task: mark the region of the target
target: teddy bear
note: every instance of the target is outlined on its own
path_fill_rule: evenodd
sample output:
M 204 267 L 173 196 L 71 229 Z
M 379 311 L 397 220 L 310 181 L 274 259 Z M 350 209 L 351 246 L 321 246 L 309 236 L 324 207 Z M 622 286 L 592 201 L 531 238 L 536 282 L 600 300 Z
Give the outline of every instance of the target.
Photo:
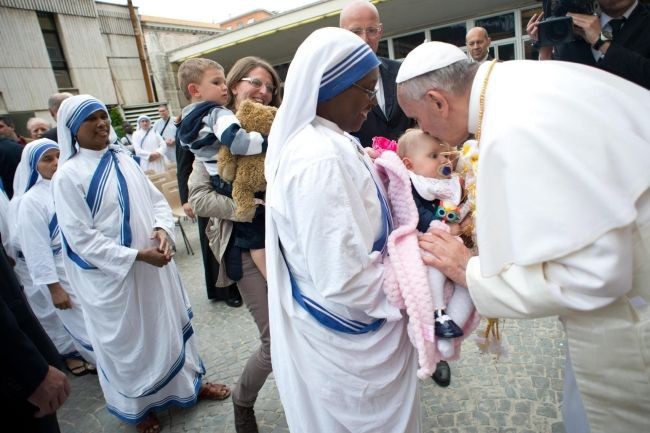
M 227 146 L 221 146 L 217 155 L 219 175 L 222 179 L 232 184 L 232 197 L 236 205 L 236 217 L 245 220 L 252 220 L 259 202 L 255 198 L 255 193 L 266 191 L 266 181 L 264 175 L 264 154 L 241 156 L 232 154 Z M 246 99 L 240 106 L 236 114 L 242 128 L 249 132 L 254 131 L 258 132 L 265 136 L 269 134 L 277 109 L 276 107 L 268 106 Z

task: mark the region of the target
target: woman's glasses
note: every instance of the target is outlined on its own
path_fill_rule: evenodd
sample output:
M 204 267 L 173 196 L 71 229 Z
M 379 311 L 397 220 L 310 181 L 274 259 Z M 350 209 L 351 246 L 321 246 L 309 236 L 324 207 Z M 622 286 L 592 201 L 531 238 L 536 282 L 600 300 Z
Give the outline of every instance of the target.
M 263 85 L 266 89 L 270 94 L 275 95 L 277 90 L 277 89 L 274 85 L 265 83 L 259 79 L 255 78 L 246 77 L 239 80 L 241 81 L 245 81 L 250 83 L 253 87 L 257 89 L 261 89 Z

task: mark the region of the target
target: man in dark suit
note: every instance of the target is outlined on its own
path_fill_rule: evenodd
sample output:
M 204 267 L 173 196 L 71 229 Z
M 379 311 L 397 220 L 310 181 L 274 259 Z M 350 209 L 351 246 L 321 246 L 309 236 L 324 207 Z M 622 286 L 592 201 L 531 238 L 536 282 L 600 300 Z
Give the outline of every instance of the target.
M 381 63 L 379 67 L 380 76 L 378 82 L 377 105 L 369 112 L 366 120 L 359 131 L 352 134 L 358 138 L 364 147 L 371 146 L 373 136 L 382 136 L 395 140 L 407 129 L 415 125 L 413 121 L 406 116 L 397 103 L 395 78 L 399 69 L 400 63 L 396 61 L 384 58 L 380 58 Z M 363 39 L 376 54 L 383 31 L 383 27 L 380 21 L 378 11 L 374 5 L 366 1 L 354 1 L 343 8 L 340 15 L 340 27 L 351 31 Z
M 466 37 L 466 44 L 469 56 L 474 62 L 481 63 L 494 59 L 489 54 L 489 49 L 491 42 L 491 40 L 486 29 L 482 27 L 474 27 L 467 32 Z
M 0 359 L 0 413 L 5 421 L 11 420 L 14 431 L 41 433 L 56 433 L 60 431 L 55 411 L 64 403 L 70 392 L 70 386 L 66 376 L 61 370 L 62 366 L 58 352 L 29 307 L 26 299 L 6 256 L 4 249 L 0 245 L 0 277 L 2 281 L 0 285 L 0 339 L 4 352 Z
M 650 12 L 647 6 L 635 0 L 598 0 L 601 11 L 600 16 L 569 13 L 573 20 L 575 33 L 580 37 L 573 42 L 552 47 L 540 47 L 540 59 L 554 59 L 581 63 L 603 69 L 644 87 L 650 90 Z M 533 40 L 537 40 L 538 34 L 537 26 L 542 16 L 533 15 L 526 29 Z

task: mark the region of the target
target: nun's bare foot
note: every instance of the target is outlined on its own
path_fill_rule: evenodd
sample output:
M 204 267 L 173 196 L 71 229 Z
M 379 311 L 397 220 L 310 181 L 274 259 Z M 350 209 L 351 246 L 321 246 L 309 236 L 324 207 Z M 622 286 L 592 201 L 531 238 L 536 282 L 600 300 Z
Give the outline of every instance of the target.
M 160 423 L 158 419 L 154 413 L 150 412 L 144 420 L 136 425 L 137 433 L 159 433 L 162 429 Z

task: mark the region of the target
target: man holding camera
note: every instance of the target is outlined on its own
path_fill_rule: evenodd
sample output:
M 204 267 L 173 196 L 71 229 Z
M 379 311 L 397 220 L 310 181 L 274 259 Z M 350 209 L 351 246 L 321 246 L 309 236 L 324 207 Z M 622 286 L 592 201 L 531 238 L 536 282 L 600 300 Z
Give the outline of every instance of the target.
M 574 41 L 546 47 L 542 37 L 539 60 L 553 59 L 582 63 L 602 69 L 650 89 L 650 12 L 647 6 L 640 4 L 638 0 L 597 0 L 601 11 L 599 15 L 590 15 L 572 12 L 572 6 L 568 7 L 569 11 L 566 15 L 572 18 L 574 34 L 578 36 Z M 527 32 L 534 41 L 540 40 L 539 24 L 544 22 L 544 13 L 533 15 L 527 26 Z M 574 0 L 572 4 L 583 3 Z

